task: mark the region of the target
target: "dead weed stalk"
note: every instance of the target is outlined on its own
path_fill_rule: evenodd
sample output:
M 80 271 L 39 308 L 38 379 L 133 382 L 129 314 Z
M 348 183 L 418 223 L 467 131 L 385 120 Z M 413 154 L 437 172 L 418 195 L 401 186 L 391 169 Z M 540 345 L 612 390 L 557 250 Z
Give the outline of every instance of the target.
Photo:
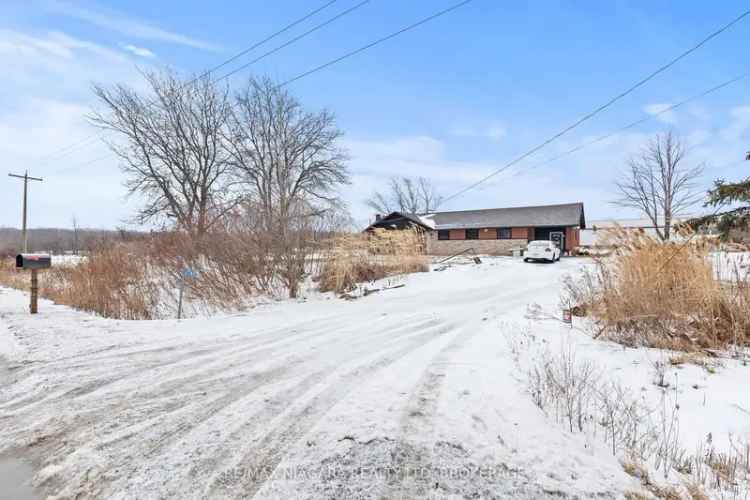
M 597 326 L 597 334 L 629 346 L 647 346 L 685 351 L 693 351 L 708 348 L 725 348 L 730 345 L 743 345 L 750 342 L 750 315 L 746 314 L 750 307 L 750 282 L 742 278 L 737 270 L 721 269 L 734 264 L 726 262 L 716 266 L 715 240 L 699 239 L 666 243 L 642 233 L 621 230 L 612 233 L 616 250 L 611 256 L 594 259 L 594 266 L 585 271 L 579 279 L 568 278 L 564 283 L 563 302 L 578 315 L 591 315 Z
M 423 233 L 415 229 L 409 230 L 391 230 L 377 229 L 366 233 L 351 233 L 337 236 L 325 242 L 320 258 L 320 267 L 317 277 L 321 292 L 331 291 L 342 294 L 354 291 L 361 284 L 389 277 L 418 272 L 429 271 L 429 262 L 425 254 L 425 243 Z

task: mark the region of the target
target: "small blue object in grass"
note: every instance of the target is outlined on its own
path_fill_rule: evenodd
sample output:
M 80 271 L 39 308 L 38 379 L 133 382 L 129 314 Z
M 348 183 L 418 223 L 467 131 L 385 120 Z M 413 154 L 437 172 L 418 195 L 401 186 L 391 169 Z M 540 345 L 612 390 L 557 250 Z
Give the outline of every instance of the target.
M 181 275 L 183 279 L 192 279 L 197 278 L 198 274 L 196 271 L 191 268 L 186 267 L 181 270 Z

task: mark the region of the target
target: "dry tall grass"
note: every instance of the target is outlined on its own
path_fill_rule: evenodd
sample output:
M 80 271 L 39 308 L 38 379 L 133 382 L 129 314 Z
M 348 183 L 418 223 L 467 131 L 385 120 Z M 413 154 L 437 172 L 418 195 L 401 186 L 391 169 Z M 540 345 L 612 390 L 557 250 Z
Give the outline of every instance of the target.
M 580 279 L 567 281 L 563 301 L 580 314 L 590 314 L 598 325 L 603 336 L 627 345 L 642 345 L 683 350 L 724 347 L 730 344 L 740 345 L 750 342 L 750 284 L 737 273 L 728 273 L 713 268 L 711 253 L 716 249 L 714 242 L 701 239 L 689 240 L 688 244 L 676 242 L 666 244 L 645 234 L 621 231 L 615 234 L 617 251 L 611 256 L 595 259 L 595 269 L 585 272 Z M 719 273 L 731 279 L 717 279 Z
M 152 319 L 160 299 L 159 284 L 150 279 L 148 272 L 150 267 L 143 265 L 143 258 L 138 245 L 119 243 L 99 247 L 91 255 L 76 266 L 56 267 L 48 272 L 49 283 L 45 294 L 56 303 L 68 305 L 78 309 L 99 314 L 103 316 L 122 319 Z
M 76 266 L 54 266 L 40 274 L 40 295 L 57 303 L 112 318 L 136 320 L 174 317 L 183 268 L 191 268 L 199 278 L 185 281 L 186 296 L 191 310 L 200 313 L 243 309 L 251 298 L 260 295 L 278 295 L 284 291 L 285 281 L 278 273 L 285 268 L 268 249 L 274 242 L 257 233 L 246 231 L 221 231 L 199 240 L 180 233 L 159 233 L 148 238 L 127 242 L 105 242 L 94 249 Z M 387 277 L 428 270 L 428 261 L 424 254 L 424 241 L 420 232 L 412 231 L 380 231 L 369 234 L 347 234 L 327 240 L 318 254 L 307 259 L 307 273 L 318 275 L 320 289 L 325 291 L 350 292 L 361 283 Z M 23 290 L 29 290 L 29 277 L 27 272 L 15 270 L 12 259 L 0 263 L 0 284 Z
M 117 243 L 101 245 L 86 258 L 76 265 L 66 266 L 56 266 L 40 272 L 40 295 L 57 303 L 108 317 L 122 319 L 153 319 L 159 300 L 159 285 L 148 278 L 148 266 L 144 266 L 142 257 L 136 244 Z M 13 260 L 5 260 L 0 269 L 0 284 L 17 289 L 29 290 L 29 273 L 22 270 L 16 270 Z
M 15 268 L 15 259 L 10 257 L 0 259 L 0 285 L 11 288 L 23 290 L 28 290 L 30 287 L 30 276 L 28 272 L 23 272 Z M 43 289 L 44 285 L 44 280 L 41 280 L 40 285 Z
M 354 291 L 359 284 L 392 276 L 429 271 L 429 262 L 425 254 L 424 234 L 417 230 L 393 230 L 378 229 L 364 234 L 346 234 L 333 238 L 327 242 L 321 255 L 321 265 L 318 277 L 320 290 L 344 293 Z
M 126 242 L 107 242 L 100 244 L 79 263 L 71 266 L 55 266 L 40 273 L 40 295 L 57 303 L 112 318 L 136 320 L 174 317 L 182 270 L 188 267 L 198 273 L 199 279 L 185 281 L 185 289 L 194 310 L 233 310 L 241 307 L 249 297 L 269 290 L 261 267 L 268 267 L 255 248 L 237 236 L 223 233 L 211 235 L 204 240 L 197 240 L 180 233 L 160 233 L 149 238 Z M 27 272 L 15 270 L 13 260 L 6 260 L 0 267 L 0 285 L 28 291 L 29 277 Z

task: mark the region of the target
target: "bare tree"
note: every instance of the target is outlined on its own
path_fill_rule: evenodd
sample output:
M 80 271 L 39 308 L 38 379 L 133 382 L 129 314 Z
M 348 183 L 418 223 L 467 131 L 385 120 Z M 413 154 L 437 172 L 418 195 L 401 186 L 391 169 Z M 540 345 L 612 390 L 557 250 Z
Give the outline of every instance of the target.
M 274 236 L 265 239 L 271 247 L 266 249 L 269 256 L 276 260 L 281 277 L 291 297 L 297 296 L 299 283 L 302 279 L 309 248 L 309 236 L 320 223 L 320 218 L 342 204 L 336 194 L 336 189 L 349 181 L 346 163 L 348 156 L 337 144 L 342 133 L 335 125 L 335 118 L 329 111 L 306 112 L 297 99 L 267 78 L 257 79 L 251 78 L 247 86 L 238 96 L 227 139 L 231 147 L 232 163 L 243 186 L 247 191 L 258 225 L 258 230 Z
M 628 169 L 616 183 L 620 198 L 612 202 L 623 207 L 636 208 L 645 214 L 652 223 L 660 240 L 670 240 L 673 218 L 682 214 L 689 208 L 699 201 L 702 193 L 696 189 L 696 181 L 704 171 L 701 166 L 689 167 L 685 165 L 685 149 L 671 131 L 664 134 L 658 134 L 652 139 L 648 143 L 638 155 L 631 157 L 628 163 Z
M 415 179 L 407 177 L 390 177 L 387 192 L 376 191 L 365 203 L 379 213 L 385 214 L 395 211 L 422 214 L 434 211 L 441 202 L 441 198 L 437 193 L 433 185 L 428 179 L 421 177 Z
M 93 124 L 105 130 L 116 132 L 107 145 L 123 161 L 122 168 L 127 177 L 126 184 L 130 195 L 139 194 L 146 204 L 136 216 L 136 222 L 165 221 L 168 216 L 181 228 L 195 235 L 202 235 L 218 222 L 238 201 L 228 187 L 230 164 L 223 134 L 231 111 L 227 90 L 218 88 L 207 76 L 190 81 L 189 85 L 170 72 L 144 74 L 152 95 L 148 96 L 121 84 L 111 88 L 95 85 L 94 92 L 103 107 L 102 111 L 95 111 L 90 118 Z

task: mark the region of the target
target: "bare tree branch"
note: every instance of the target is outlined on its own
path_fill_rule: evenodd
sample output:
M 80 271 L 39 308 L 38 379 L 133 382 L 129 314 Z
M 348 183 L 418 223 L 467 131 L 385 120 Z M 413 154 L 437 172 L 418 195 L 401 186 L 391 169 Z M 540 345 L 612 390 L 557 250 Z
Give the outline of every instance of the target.
M 365 201 L 366 205 L 380 214 L 385 214 L 395 211 L 407 213 L 422 214 L 434 211 L 441 202 L 441 197 L 437 195 L 435 188 L 428 179 L 421 177 L 415 179 L 406 177 L 391 177 L 388 182 L 387 192 L 375 191 L 371 197 Z
M 266 239 L 272 244 L 267 250 L 269 257 L 274 259 L 291 296 L 296 296 L 298 285 L 304 274 L 305 259 L 310 246 L 306 237 L 325 215 L 341 206 L 336 190 L 342 185 L 350 182 L 346 165 L 348 154 L 337 146 L 342 133 L 335 125 L 334 115 L 327 111 L 313 113 L 304 111 L 296 99 L 269 79 L 251 78 L 246 88 L 238 94 L 236 109 L 232 116 L 227 136 L 232 164 L 243 187 L 247 190 L 260 231 L 274 236 Z
M 117 85 L 111 88 L 95 85 L 94 92 L 103 108 L 90 115 L 90 121 L 96 126 L 116 133 L 114 139 L 108 142 L 109 147 L 122 161 L 121 168 L 127 177 L 125 184 L 130 195 L 140 194 L 145 203 L 136 216 L 136 221 L 142 223 L 173 218 L 180 228 L 197 235 L 203 234 L 218 222 L 229 207 L 236 205 L 237 199 L 228 188 L 230 164 L 224 136 L 230 109 L 228 90 L 220 89 L 206 76 L 187 86 L 172 72 L 144 74 L 153 95 L 147 96 L 123 85 Z
M 679 140 L 670 132 L 659 134 L 650 141 L 639 154 L 630 158 L 627 170 L 616 183 L 619 198 L 612 203 L 620 206 L 639 209 L 650 220 L 660 239 L 669 241 L 674 217 L 681 215 L 700 200 L 701 192 L 696 189 L 696 181 L 704 171 L 702 165 L 690 168 L 684 165 L 685 151 Z

